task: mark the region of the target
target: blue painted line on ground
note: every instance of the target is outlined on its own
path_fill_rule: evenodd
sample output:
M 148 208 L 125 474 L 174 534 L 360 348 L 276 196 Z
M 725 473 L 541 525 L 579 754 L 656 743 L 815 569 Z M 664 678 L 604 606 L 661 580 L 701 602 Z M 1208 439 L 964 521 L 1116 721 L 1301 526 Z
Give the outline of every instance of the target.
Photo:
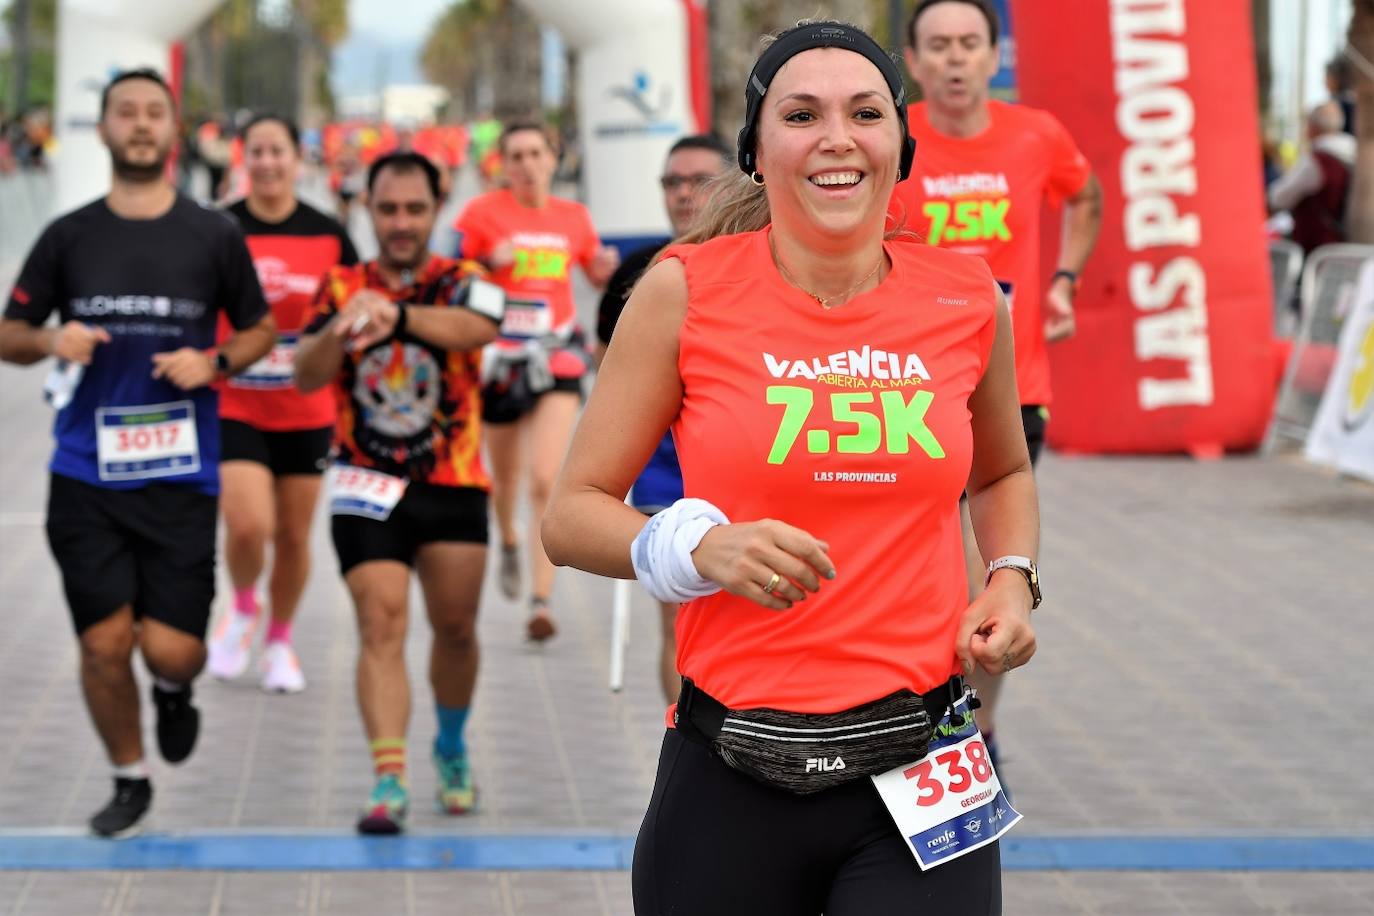
M 452 836 L 414 835 L 394 837 L 368 837 L 321 834 L 151 834 L 120 841 L 101 840 L 86 836 L 0 835 L 0 870 L 177 870 L 246 871 L 485 870 L 497 871 L 554 870 L 625 870 L 630 867 L 634 838 L 619 836 Z
M 537 871 L 628 870 L 632 861 L 634 837 L 613 835 L 514 835 L 363 837 L 323 833 L 219 833 L 151 834 L 123 841 L 100 840 L 71 833 L 31 833 L 0 831 L 0 871 L 52 870 L 56 871 L 127 870 L 284 871 L 444 870 Z M 1002 865 L 1009 871 L 1374 871 L 1374 836 L 1012 836 L 1002 840 Z

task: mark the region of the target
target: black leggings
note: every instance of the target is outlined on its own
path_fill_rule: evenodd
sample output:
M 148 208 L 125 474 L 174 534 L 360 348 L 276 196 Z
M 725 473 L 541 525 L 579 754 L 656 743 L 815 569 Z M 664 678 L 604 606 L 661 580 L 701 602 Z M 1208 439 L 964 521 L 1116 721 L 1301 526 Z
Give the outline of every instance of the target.
M 728 767 L 703 746 L 669 729 L 664 739 L 653 794 L 636 843 L 633 867 L 634 912 L 639 916 L 775 916 L 893 916 L 903 914 L 998 914 L 1001 910 L 1000 850 L 996 842 L 923 873 L 868 778 L 809 796 L 798 796 L 766 786 Z

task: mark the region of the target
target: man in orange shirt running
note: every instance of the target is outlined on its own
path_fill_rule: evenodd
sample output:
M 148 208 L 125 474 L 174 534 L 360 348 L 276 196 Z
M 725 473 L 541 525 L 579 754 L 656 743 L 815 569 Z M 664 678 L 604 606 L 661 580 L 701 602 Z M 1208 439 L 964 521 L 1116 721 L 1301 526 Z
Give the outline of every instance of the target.
M 1088 164 L 1061 123 L 1047 112 L 989 99 L 989 85 L 998 68 L 999 19 L 989 0 L 920 0 L 908 24 L 905 57 L 911 77 L 921 86 L 923 101 L 909 106 L 909 130 L 918 143 L 911 177 L 895 186 L 892 213 L 931 244 L 984 257 L 1003 290 L 1012 312 L 1017 381 L 1028 445 L 1034 462 L 1043 444 L 1051 393 L 1046 345 L 1074 334 L 1074 298 L 1080 274 L 1094 246 L 1101 223 L 1101 189 Z M 1057 267 L 1046 290 L 1039 275 L 1041 210 L 1045 202 L 1064 205 L 1064 227 Z M 972 679 L 984 702 L 977 716 L 990 748 L 994 747 L 994 712 L 1001 677 L 978 672 Z M 964 509 L 965 550 L 971 600 L 983 589 L 986 568 Z

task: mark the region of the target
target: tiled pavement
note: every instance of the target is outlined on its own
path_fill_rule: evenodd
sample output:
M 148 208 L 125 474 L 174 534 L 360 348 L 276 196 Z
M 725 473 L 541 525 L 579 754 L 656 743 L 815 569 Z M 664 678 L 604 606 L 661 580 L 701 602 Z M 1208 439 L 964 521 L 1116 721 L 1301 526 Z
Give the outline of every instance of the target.
M 1004 708 L 1005 773 L 1027 818 L 1017 831 L 1029 834 L 1374 834 L 1373 695 L 1365 668 L 1374 648 L 1374 488 L 1325 476 L 1292 460 L 1076 459 L 1049 455 L 1041 467 L 1046 605 L 1037 615 L 1041 654 L 1012 678 Z M 423 753 L 434 730 L 423 679 L 427 626 L 416 614 L 410 656 L 417 697 L 412 737 L 417 832 L 633 834 L 648 795 L 663 712 L 652 673 L 656 623 L 649 600 L 638 594 L 625 693 L 607 692 L 609 583 L 569 572 L 557 592 L 563 634 L 543 651 L 522 643 L 523 614 L 489 588 L 482 609 L 483 671 L 470 730 L 482 810 L 461 822 L 442 819 L 422 802 L 432 782 Z M 267 697 L 250 684 L 200 684 L 207 730 L 195 757 L 181 769 L 157 768 L 159 830 L 346 832 L 369 783 L 369 766 L 351 692 L 355 633 L 326 532 L 316 526 L 317 563 L 298 624 L 300 652 L 312 686 L 298 697 Z M 38 396 L 42 371 L 0 367 L 0 736 L 0 834 L 77 829 L 108 792 L 108 773 L 77 693 L 73 642 L 41 528 L 49 420 Z M 328 873 L 0 872 L 0 916 L 385 913 L 628 914 L 628 875 L 623 872 L 332 872 Z M 1374 913 L 1374 872 L 1065 872 L 1008 872 L 1004 886 L 1008 913 Z

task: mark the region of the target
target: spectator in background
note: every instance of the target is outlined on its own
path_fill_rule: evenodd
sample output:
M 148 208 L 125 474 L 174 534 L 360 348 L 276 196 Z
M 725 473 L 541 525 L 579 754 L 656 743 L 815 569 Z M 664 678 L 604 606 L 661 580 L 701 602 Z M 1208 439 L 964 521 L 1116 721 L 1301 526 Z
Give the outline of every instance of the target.
M 1308 115 L 1309 149 L 1301 155 L 1293 167 L 1269 187 L 1267 195 L 1270 212 L 1288 211 L 1294 220 L 1290 237 L 1307 252 L 1325 244 L 1343 241 L 1345 237 L 1344 222 L 1346 204 L 1356 149 L 1355 137 L 1342 131 L 1343 115 L 1338 102 L 1329 101 L 1316 106 Z
M 1342 117 L 1340 130 L 1353 135 L 1354 129 L 1356 104 L 1350 63 L 1343 53 L 1339 53 L 1327 65 L 1325 73 L 1326 85 L 1331 98 L 1340 108 Z
M 196 130 L 196 147 L 198 156 L 205 165 L 209 178 L 209 188 L 208 195 L 211 200 L 218 199 L 222 191 L 226 171 L 229 165 L 230 155 L 229 142 L 224 124 L 220 120 L 206 119 Z
M 10 122 L 6 113 L 0 108 L 0 175 L 10 174 L 16 170 L 17 166 L 14 155 L 13 145 L 10 138 Z

